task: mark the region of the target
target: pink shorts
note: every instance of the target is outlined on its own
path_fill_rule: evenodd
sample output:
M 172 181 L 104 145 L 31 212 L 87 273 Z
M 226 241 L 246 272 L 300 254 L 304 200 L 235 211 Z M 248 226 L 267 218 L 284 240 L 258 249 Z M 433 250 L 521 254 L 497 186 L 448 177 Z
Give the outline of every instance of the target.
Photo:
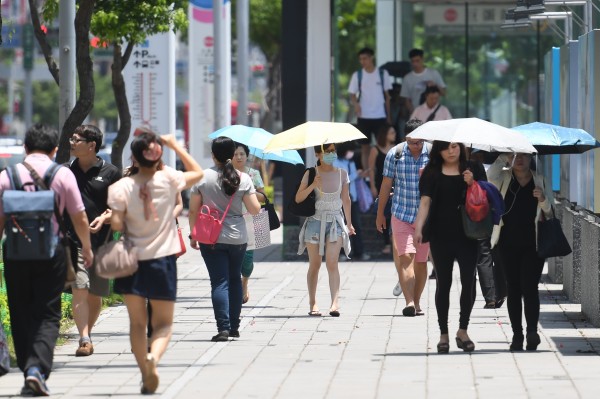
M 408 254 L 415 254 L 415 262 L 427 262 L 429 250 L 429 243 L 415 245 L 413 239 L 415 231 L 415 224 L 410 224 L 400 220 L 394 216 L 392 216 L 392 233 L 397 250 L 399 255 Z

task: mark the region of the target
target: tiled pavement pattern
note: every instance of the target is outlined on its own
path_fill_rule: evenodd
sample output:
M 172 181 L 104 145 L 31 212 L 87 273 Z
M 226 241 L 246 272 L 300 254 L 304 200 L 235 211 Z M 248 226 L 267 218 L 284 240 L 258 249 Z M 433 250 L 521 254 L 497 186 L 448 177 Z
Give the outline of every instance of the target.
M 308 317 L 305 262 L 288 263 L 277 261 L 282 234 L 273 234 L 274 246 L 256 253 L 264 261 L 256 264 L 250 283 L 250 300 L 243 310 L 241 338 L 224 343 L 211 343 L 210 338 L 215 332 L 208 276 L 199 253 L 189 250 L 179 263 L 179 294 L 172 342 L 158 369 L 161 381 L 156 397 L 167 398 L 524 398 L 598 398 L 600 394 L 600 331 L 582 321 L 579 305 L 567 303 L 559 285 L 542 284 L 541 344 L 537 353 L 512 353 L 507 350 L 511 336 L 506 307 L 496 310 L 482 310 L 484 302 L 479 294 L 472 316 L 469 332 L 477 347 L 471 356 L 456 349 L 452 335 L 450 355 L 437 355 L 436 349 L 439 333 L 434 303 L 435 281 L 427 282 L 424 301 L 425 316 L 409 318 L 400 315 L 405 300 L 391 296 L 396 274 L 390 262 L 341 262 L 341 318 L 328 316 L 329 295 L 326 270 L 322 267 L 318 297 L 324 317 Z M 53 396 L 68 398 L 134 397 L 139 395 L 141 377 L 130 351 L 127 311 L 123 305 L 104 310 L 93 332 L 95 354 L 87 358 L 75 358 L 76 338 L 56 350 L 54 371 L 48 383 Z M 0 379 L 0 398 L 18 394 L 24 380 L 17 369 Z M 455 271 L 450 310 L 450 330 L 453 334 L 458 326 L 459 280 Z

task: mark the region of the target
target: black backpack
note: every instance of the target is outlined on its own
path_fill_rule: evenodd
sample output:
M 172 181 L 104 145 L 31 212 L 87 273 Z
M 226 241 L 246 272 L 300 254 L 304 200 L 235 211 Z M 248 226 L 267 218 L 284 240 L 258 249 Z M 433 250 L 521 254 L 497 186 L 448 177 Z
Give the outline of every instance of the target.
M 293 196 L 288 204 L 287 209 L 289 212 L 296 216 L 307 217 L 313 216 L 315 213 L 315 208 L 316 196 L 314 190 L 306 197 L 307 198 L 298 204 L 295 200 L 295 196 L 301 184 L 301 179 L 296 186 Z M 316 173 L 316 169 L 312 167 L 305 170 L 302 175 L 303 177 L 307 170 L 309 171 L 308 181 L 308 185 L 312 184 L 314 180 Z

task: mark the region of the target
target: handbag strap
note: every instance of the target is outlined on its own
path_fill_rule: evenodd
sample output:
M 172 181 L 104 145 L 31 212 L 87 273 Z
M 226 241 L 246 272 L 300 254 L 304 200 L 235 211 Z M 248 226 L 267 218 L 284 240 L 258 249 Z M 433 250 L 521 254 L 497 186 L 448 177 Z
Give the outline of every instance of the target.
M 230 206 L 235 195 L 235 191 L 231 196 L 231 197 L 228 204 L 220 221 L 220 223 L 224 223 L 223 222 L 230 208 Z

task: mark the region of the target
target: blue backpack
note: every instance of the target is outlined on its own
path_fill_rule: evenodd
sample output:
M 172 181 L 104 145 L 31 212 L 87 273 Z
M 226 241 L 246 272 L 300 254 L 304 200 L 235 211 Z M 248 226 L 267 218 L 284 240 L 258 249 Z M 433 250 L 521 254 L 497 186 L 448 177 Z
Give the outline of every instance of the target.
M 30 172 L 34 181 L 23 184 L 16 165 L 9 166 L 6 170 L 12 189 L 4 191 L 2 197 L 2 202 L 6 220 L 5 225 L 6 242 L 4 258 L 15 261 L 49 260 L 54 256 L 59 240 L 58 235 L 54 233 L 52 223 L 52 216 L 57 213 L 55 192 L 49 188 L 60 165 L 53 163 L 46 172 L 42 181 L 43 185 L 34 183 L 39 176 L 30 166 L 24 163 Z

